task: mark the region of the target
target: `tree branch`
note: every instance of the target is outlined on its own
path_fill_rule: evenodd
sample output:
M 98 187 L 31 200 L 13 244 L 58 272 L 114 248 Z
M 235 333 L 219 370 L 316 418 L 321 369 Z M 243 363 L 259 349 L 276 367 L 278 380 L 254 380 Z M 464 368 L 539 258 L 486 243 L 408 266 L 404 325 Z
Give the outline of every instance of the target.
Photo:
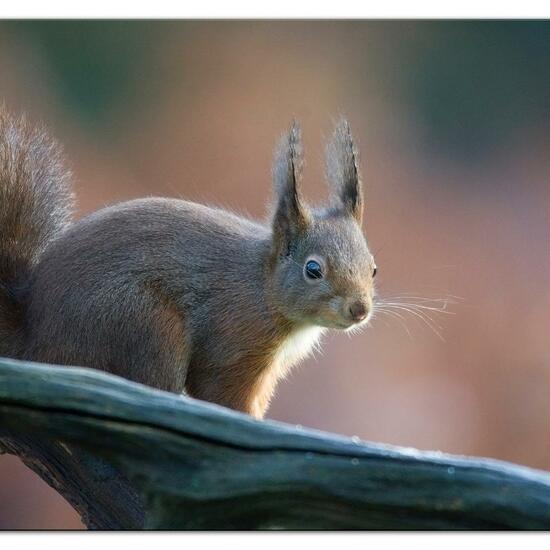
M 72 504 L 88 526 L 94 528 L 247 529 L 267 528 L 376 529 L 550 529 L 550 474 L 494 460 L 459 457 L 372 444 L 310 430 L 300 430 L 275 422 L 260 422 L 224 408 L 152 389 L 90 369 L 47 366 L 1 359 L 0 364 L 0 447 L 19 456 Z

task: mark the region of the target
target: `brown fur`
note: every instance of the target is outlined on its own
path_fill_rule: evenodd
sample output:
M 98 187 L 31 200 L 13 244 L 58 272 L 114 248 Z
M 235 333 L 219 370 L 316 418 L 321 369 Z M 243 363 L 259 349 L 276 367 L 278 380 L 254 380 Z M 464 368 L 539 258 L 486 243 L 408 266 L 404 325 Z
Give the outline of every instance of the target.
M 277 201 L 271 221 L 262 225 L 226 211 L 180 200 L 156 198 L 135 200 L 105 208 L 71 224 L 71 191 L 58 146 L 43 133 L 0 111 L 0 354 L 56 364 L 87 366 L 100 369 L 164 390 L 184 393 L 262 417 L 280 379 L 307 353 L 319 334 L 318 327 L 346 329 L 357 322 L 350 317 L 350 304 L 372 305 L 373 283 L 373 260 L 359 226 L 362 204 L 359 176 L 349 126 L 337 128 L 329 153 L 330 176 L 336 197 L 330 207 L 316 211 L 307 206 L 300 193 L 302 154 L 299 128 L 295 124 L 276 150 L 273 173 Z M 323 265 L 324 276 L 318 280 L 309 279 L 304 268 L 313 257 Z

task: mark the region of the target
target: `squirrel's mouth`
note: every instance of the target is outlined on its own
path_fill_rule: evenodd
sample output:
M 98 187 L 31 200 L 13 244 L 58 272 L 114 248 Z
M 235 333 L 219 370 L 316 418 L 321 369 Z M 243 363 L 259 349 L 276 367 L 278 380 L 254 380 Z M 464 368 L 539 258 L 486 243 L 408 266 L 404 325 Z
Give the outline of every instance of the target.
M 342 316 L 324 315 L 317 316 L 311 319 L 310 322 L 315 325 L 330 329 L 344 331 L 351 330 L 355 328 L 363 327 L 368 324 L 369 321 L 372 317 L 372 313 L 370 310 L 366 317 L 360 320 L 353 320 Z
M 349 330 L 365 325 L 370 317 L 370 315 L 360 322 L 341 319 L 336 320 L 336 319 L 327 320 L 317 323 L 326 328 L 345 331 Z

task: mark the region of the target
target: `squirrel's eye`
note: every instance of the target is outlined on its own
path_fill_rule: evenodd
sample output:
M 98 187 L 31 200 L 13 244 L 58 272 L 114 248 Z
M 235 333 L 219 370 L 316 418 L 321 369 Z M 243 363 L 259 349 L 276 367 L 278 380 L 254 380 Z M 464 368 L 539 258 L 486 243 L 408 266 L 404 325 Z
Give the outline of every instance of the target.
M 313 279 L 321 279 L 323 276 L 322 269 L 319 263 L 315 260 L 311 260 L 306 263 L 305 268 L 305 273 L 308 278 Z
M 375 267 L 373 268 L 372 277 L 374 278 L 376 276 L 377 272 L 377 267 Z

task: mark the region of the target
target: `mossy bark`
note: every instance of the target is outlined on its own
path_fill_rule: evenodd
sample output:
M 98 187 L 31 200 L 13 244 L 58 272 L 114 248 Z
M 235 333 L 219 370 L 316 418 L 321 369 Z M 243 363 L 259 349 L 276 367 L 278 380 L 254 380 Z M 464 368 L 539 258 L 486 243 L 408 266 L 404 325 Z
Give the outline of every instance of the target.
M 550 474 L 490 459 L 470 458 L 384 446 L 268 421 L 261 422 L 231 410 L 142 386 L 92 369 L 58 367 L 0 359 L 0 446 L 7 452 L 16 454 L 73 505 L 89 528 L 104 529 L 550 529 Z

